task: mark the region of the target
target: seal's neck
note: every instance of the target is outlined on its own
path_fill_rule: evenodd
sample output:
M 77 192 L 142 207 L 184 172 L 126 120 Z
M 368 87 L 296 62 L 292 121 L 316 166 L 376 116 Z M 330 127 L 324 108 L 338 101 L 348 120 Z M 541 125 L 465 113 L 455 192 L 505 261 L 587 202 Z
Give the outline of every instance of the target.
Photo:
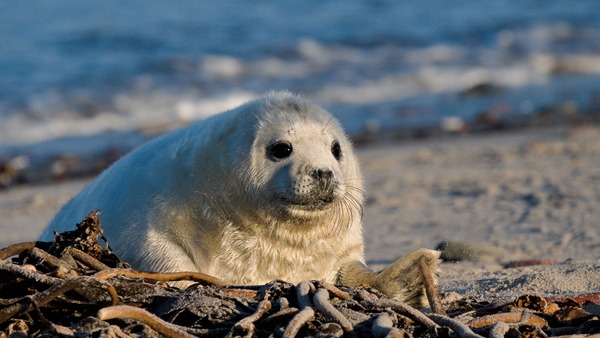
M 302 231 L 293 231 L 286 229 L 265 229 L 264 224 L 252 224 L 254 225 L 242 228 L 234 226 L 227 227 L 222 236 L 221 248 L 211 264 L 210 273 L 215 275 L 231 283 L 248 284 L 261 284 L 276 279 L 281 279 L 294 283 L 307 279 L 318 279 L 333 282 L 335 278 L 335 268 L 339 259 L 336 254 L 338 248 L 342 247 L 343 239 L 334 237 L 331 232 L 316 228 Z

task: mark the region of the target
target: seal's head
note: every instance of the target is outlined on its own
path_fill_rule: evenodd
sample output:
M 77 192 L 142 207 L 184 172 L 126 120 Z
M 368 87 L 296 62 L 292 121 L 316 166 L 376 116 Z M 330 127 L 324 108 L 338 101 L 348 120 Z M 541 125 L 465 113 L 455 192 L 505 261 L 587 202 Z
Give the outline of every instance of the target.
M 260 199 L 263 207 L 267 207 L 271 215 L 280 219 L 285 218 L 304 219 L 318 218 L 322 220 L 329 215 L 336 221 L 347 219 L 346 223 L 355 217 L 361 218 L 363 198 L 362 180 L 355 155 L 352 150 L 352 146 L 337 120 L 323 109 L 299 97 L 284 92 L 269 95 L 256 103 L 252 110 L 257 118 L 250 157 L 251 166 L 248 171 L 247 183 Z

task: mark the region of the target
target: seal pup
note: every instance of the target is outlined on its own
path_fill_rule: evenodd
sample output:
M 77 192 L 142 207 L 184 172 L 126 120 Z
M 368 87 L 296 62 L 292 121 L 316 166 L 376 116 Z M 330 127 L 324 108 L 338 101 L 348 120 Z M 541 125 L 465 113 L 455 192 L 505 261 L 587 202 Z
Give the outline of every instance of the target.
M 53 240 L 53 231 L 70 230 L 93 209 L 101 209 L 104 232 L 115 252 L 137 269 L 166 272 L 197 271 L 215 276 L 233 284 L 263 284 L 278 278 L 295 284 L 303 280 L 319 280 L 350 286 L 365 284 L 376 288 L 386 295 L 419 307 L 426 304 L 417 262 L 423 261 L 434 271 L 438 271 L 438 251 L 422 249 L 401 257 L 378 275 L 367 268 L 363 253 L 362 216 L 364 197 L 363 182 L 358 163 L 350 142 L 336 119 L 320 107 L 288 92 L 272 92 L 258 99 L 190 126 L 166 134 L 133 151 L 116 162 L 61 209 L 41 236 L 41 240 Z

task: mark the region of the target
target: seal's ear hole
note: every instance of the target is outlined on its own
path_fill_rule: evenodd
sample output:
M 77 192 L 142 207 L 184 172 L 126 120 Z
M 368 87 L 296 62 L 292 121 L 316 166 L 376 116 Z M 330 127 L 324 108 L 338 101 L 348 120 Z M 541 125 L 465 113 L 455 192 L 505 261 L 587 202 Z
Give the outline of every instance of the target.
M 342 155 L 341 147 L 338 141 L 334 141 L 332 144 L 331 149 L 331 151 L 336 160 L 340 160 Z
M 278 161 L 284 159 L 288 157 L 292 154 L 293 150 L 291 143 L 284 141 L 277 141 L 268 147 L 267 154 L 270 159 L 274 161 Z

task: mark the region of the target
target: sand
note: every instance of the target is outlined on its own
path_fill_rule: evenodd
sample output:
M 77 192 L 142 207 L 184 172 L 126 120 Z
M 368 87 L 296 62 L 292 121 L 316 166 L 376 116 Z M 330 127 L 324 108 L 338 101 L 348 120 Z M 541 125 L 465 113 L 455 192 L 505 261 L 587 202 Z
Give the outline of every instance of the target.
M 371 143 L 357 149 L 366 180 L 367 200 L 364 217 L 366 253 L 369 264 L 375 269 L 381 268 L 402 254 L 423 247 L 433 248 L 440 242 L 449 241 L 464 248 L 462 263 L 444 263 L 439 289 L 482 299 L 507 299 L 526 293 L 536 293 L 553 297 L 600 292 L 600 126 L 570 128 L 527 129 L 493 133 L 397 142 Z M 89 178 L 40 186 L 19 186 L 0 191 L 0 247 L 22 241 L 34 240 L 62 204 L 88 183 Z M 505 269 L 505 263 L 528 259 L 557 260 L 558 264 Z

